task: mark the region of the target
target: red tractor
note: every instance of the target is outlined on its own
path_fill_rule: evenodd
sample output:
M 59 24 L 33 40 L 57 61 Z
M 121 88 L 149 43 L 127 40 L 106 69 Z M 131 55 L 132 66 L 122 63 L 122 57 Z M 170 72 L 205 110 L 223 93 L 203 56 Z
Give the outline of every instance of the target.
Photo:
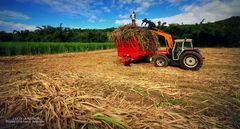
M 180 64 L 181 68 L 188 70 L 198 70 L 200 69 L 203 63 L 203 58 L 199 50 L 193 47 L 192 39 L 177 39 L 173 42 L 172 36 L 156 28 L 149 28 L 149 31 L 159 36 L 163 36 L 165 40 L 166 44 L 166 48 L 167 49 L 154 51 L 155 50 L 149 51 L 147 50 L 143 51 L 141 50 L 139 45 L 137 39 L 134 39 L 128 42 L 116 42 L 117 49 L 118 53 L 118 56 L 122 57 L 122 61 L 126 66 L 130 65 L 130 62 L 134 60 L 139 60 L 144 58 L 154 62 L 155 66 L 160 67 L 165 67 L 169 65 L 170 64 Z

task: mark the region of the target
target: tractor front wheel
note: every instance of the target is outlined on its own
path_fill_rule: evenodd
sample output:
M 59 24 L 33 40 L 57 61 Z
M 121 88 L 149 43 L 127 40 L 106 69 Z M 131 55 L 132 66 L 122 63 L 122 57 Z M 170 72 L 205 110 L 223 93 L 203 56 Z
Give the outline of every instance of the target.
M 189 70 L 193 70 L 195 71 L 200 69 L 203 63 L 203 59 L 201 55 L 201 54 L 198 53 L 193 51 L 187 51 L 183 53 L 180 57 L 180 66 L 184 69 Z
M 159 55 L 155 58 L 154 63 L 154 65 L 157 67 L 164 67 L 168 66 L 168 61 L 169 63 L 168 57 L 165 55 Z

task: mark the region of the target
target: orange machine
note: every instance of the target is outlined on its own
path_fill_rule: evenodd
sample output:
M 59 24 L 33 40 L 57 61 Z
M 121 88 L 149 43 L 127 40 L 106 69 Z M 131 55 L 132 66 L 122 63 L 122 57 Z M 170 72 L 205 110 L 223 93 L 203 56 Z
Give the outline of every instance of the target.
M 159 29 L 155 28 L 154 29 L 150 29 L 149 31 L 157 35 L 163 36 L 165 39 L 167 43 L 166 44 L 166 48 L 168 51 L 170 47 L 172 49 L 174 47 L 174 43 L 171 35 L 166 33 Z

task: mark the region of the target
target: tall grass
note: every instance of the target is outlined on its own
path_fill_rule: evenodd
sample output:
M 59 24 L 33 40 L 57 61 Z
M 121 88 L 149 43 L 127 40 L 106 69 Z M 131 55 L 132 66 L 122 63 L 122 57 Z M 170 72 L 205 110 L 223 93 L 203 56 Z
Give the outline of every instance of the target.
M 26 55 L 45 54 L 57 53 L 74 52 L 90 51 L 94 50 L 101 50 L 113 48 L 115 47 L 113 43 L 80 43 L 74 42 L 68 43 L 56 42 L 0 42 L 0 56 L 4 56 L 21 55 Z

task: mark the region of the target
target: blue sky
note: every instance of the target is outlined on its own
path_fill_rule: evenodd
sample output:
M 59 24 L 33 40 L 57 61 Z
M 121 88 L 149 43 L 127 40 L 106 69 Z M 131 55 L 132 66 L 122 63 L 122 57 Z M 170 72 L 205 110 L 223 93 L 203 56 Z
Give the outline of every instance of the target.
M 142 18 L 148 18 L 155 22 L 159 21 L 166 22 L 169 24 L 173 23 L 186 24 L 192 24 L 199 23 L 203 18 L 207 22 L 212 22 L 235 16 L 240 16 L 240 0 L 167 0 L 0 0 L 0 31 L 12 32 L 14 30 L 35 30 L 37 26 L 45 25 L 58 26 L 62 22 L 64 27 L 79 28 L 100 28 L 98 29 L 120 26 L 118 25 L 126 24 L 130 22 L 129 16 L 132 11 L 136 11 L 137 17 L 137 23 L 140 25 Z

